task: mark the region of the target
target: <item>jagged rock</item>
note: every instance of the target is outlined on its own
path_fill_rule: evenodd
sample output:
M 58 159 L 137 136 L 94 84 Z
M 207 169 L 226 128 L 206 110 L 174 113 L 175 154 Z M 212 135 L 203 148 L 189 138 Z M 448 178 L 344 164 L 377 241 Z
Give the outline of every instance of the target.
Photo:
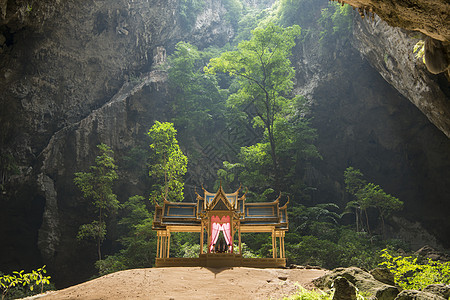
M 447 300 L 447 299 L 440 296 L 432 293 L 414 290 L 403 290 L 403 291 L 399 293 L 395 299 L 396 300 Z
M 412 6 L 411 1 L 403 0 L 390 1 L 386 0 L 333 0 L 349 4 L 358 9 L 362 17 L 368 16 L 368 20 L 375 13 L 392 26 L 404 28 L 405 29 L 419 31 L 438 40 L 450 42 L 450 21 L 448 17 L 448 12 L 450 8 L 449 2 L 445 0 L 416 0 Z
M 399 289 L 397 287 L 391 286 L 385 286 L 378 289 L 375 294 L 375 298 L 378 300 L 394 300 L 399 293 Z
M 357 19 L 355 23 L 355 39 L 353 43 L 356 47 L 380 73 L 382 77 L 407 98 L 427 116 L 427 118 L 450 138 L 450 104 L 446 90 L 446 84 L 438 85 L 439 77 L 431 75 L 426 68 L 422 61 L 416 58 L 412 50 L 419 39 L 411 37 L 411 34 L 399 28 L 390 27 L 386 22 L 375 16 L 374 21 Z
M 333 286 L 335 290 L 333 297 L 333 300 L 356 300 L 357 298 L 357 291 L 355 286 L 345 278 L 343 277 L 337 277 L 333 282 Z
M 394 278 L 394 274 L 390 272 L 387 268 L 379 268 L 379 267 L 370 271 L 370 274 L 377 280 L 383 283 L 394 286 L 395 284 Z
M 425 246 L 424 246 L 415 252 L 415 254 L 432 260 L 441 261 L 450 261 L 450 256 L 437 250 L 436 250 L 428 245 L 427 245 Z
M 370 295 L 377 298 L 386 300 L 390 300 L 394 299 L 399 292 L 397 288 L 383 283 L 377 280 L 369 273 L 359 268 L 355 267 L 351 267 L 347 268 L 340 268 L 334 269 L 331 273 L 317 279 L 312 282 L 319 288 L 324 289 L 330 289 L 333 283 L 337 278 L 342 277 L 350 282 L 360 291 Z
M 450 297 L 450 285 L 440 284 L 430 284 L 421 291 L 426 292 L 441 296 L 446 299 L 449 299 Z

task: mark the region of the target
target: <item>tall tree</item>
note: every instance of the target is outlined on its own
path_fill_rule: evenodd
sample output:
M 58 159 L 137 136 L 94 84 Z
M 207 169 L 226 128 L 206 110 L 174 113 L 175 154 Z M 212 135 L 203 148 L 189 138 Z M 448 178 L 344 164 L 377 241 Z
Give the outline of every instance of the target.
M 153 192 L 153 196 L 161 201 L 164 199 L 169 199 L 173 201 L 182 201 L 184 197 L 183 193 L 184 187 L 183 177 L 187 171 L 187 166 L 188 160 L 181 150 L 176 137 L 177 131 L 171 122 L 162 122 L 156 121 L 155 123 L 149 131 L 148 134 L 152 140 L 150 147 L 152 149 L 151 160 L 152 162 L 150 168 L 149 175 L 156 180 L 156 187 Z
M 98 260 L 102 260 L 101 249 L 102 243 L 106 236 L 106 227 L 105 218 L 108 212 L 115 212 L 119 205 L 117 197 L 112 190 L 114 180 L 119 179 L 115 170 L 117 169 L 113 155 L 114 154 L 110 147 L 102 143 L 96 146 L 100 151 L 100 155 L 95 158 L 95 165 L 90 167 L 90 172 L 79 172 L 75 173 L 74 183 L 78 186 L 83 193 L 84 198 L 92 200 L 92 204 L 95 208 L 97 215 L 97 219 L 88 224 L 80 225 L 77 239 L 93 238 L 97 241 Z
M 231 107 L 244 108 L 250 105 L 254 107 L 256 115 L 253 121 L 255 125 L 262 126 L 266 130 L 270 148 L 270 155 L 276 184 L 279 173 L 279 167 L 274 130 L 276 119 L 281 117 L 281 113 L 287 104 L 289 96 L 293 88 L 293 79 L 295 72 L 289 59 L 292 49 L 295 45 L 295 38 L 300 35 L 301 28 L 297 25 L 285 28 L 270 23 L 263 27 L 259 27 L 252 31 L 252 36 L 250 40 L 239 43 L 237 50 L 223 53 L 220 57 L 211 59 L 209 65 L 205 70 L 210 73 L 222 72 L 238 78 L 240 87 L 237 93 L 231 95 L 227 101 Z
M 404 203 L 397 198 L 387 193 L 378 185 L 372 183 L 368 183 L 363 179 L 363 175 L 359 169 L 355 169 L 352 167 L 348 167 L 344 173 L 347 192 L 353 196 L 354 200 L 348 202 L 346 208 L 349 209 L 354 208 L 355 210 L 357 231 L 359 231 L 359 222 L 362 221 L 361 212 L 364 212 L 366 221 L 367 230 L 370 233 L 369 223 L 367 209 L 371 207 L 377 209 L 379 213 L 383 235 L 385 234 L 385 218 L 395 211 L 401 210 Z
M 226 95 L 224 91 L 219 88 L 216 77 L 210 74 L 204 74 L 203 68 L 211 57 L 219 55 L 215 49 L 200 51 L 195 46 L 185 42 L 179 42 L 175 47 L 175 52 L 169 56 L 168 61 L 170 67 L 168 70 L 170 91 L 174 96 L 174 101 L 171 103 L 174 116 L 172 120 L 175 126 L 181 129 L 185 135 L 191 137 L 186 142 L 191 141 L 193 136 L 200 137 L 205 136 L 209 136 L 214 125 L 223 118 L 223 113 L 225 109 L 225 103 Z

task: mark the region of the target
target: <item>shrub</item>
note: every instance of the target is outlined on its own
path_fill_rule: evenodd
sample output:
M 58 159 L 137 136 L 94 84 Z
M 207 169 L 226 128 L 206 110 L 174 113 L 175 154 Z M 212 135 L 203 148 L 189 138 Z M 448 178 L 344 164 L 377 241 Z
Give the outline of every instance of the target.
M 430 259 L 425 260 L 423 263 L 418 262 L 418 257 L 414 258 L 410 256 L 406 257 L 398 256 L 395 257 L 390 254 L 387 249 L 383 249 L 381 257 L 385 260 L 380 265 L 386 267 L 393 272 L 395 281 L 398 285 L 404 289 L 410 289 L 421 290 L 431 284 L 450 284 L 450 262 L 444 262 L 434 261 Z
M 299 286 L 297 293 L 288 297 L 284 297 L 283 300 L 330 300 L 334 297 L 332 293 L 325 293 L 319 290 L 308 290 L 300 286 Z
M 24 270 L 19 271 L 15 271 L 10 275 L 4 275 L 0 273 L 0 287 L 2 291 L 2 300 L 7 299 L 8 293 L 11 294 L 11 298 L 17 298 L 34 294 L 41 293 L 50 285 L 50 276 L 45 276 L 46 271 L 44 266 L 36 270 L 33 270 L 29 273 L 24 273 Z M 34 290 L 35 286 L 39 289 Z

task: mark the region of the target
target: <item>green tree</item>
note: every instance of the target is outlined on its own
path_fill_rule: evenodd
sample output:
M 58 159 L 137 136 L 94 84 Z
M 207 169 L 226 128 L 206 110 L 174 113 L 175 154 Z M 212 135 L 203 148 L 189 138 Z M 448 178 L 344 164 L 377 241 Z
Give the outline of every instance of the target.
M 152 266 L 155 255 L 156 243 L 155 232 L 152 228 L 153 219 L 147 207 L 145 198 L 141 196 L 135 195 L 127 200 L 121 207 L 121 213 L 123 216 L 118 223 L 118 228 L 120 235 L 119 241 L 123 248 L 117 253 L 96 262 L 96 266 L 99 270 L 99 274 L 102 275 L 126 269 L 148 267 Z
M 108 146 L 102 143 L 96 146 L 100 151 L 100 155 L 95 158 L 95 165 L 90 167 L 90 172 L 76 172 L 74 182 L 78 188 L 82 191 L 84 198 L 91 200 L 97 214 L 97 219 L 88 224 L 81 225 L 78 232 L 77 239 L 91 238 L 95 239 L 97 243 L 98 260 L 102 260 L 101 249 L 102 243 L 106 236 L 106 227 L 105 218 L 108 212 L 114 213 L 117 209 L 119 205 L 117 198 L 112 189 L 114 180 L 118 179 L 118 175 L 115 171 L 117 167 L 113 157 L 113 150 Z
M 187 171 L 187 166 L 188 160 L 181 150 L 176 137 L 177 131 L 171 122 L 162 122 L 156 121 L 148 133 L 152 141 L 150 145 L 152 152 L 151 156 L 152 162 L 150 168 L 149 175 L 154 178 L 157 182 L 153 191 L 153 197 L 158 198 L 160 202 L 164 199 L 169 199 L 173 201 L 182 201 L 184 197 L 183 193 L 184 187 L 183 177 Z
M 367 203 L 372 207 L 374 207 L 378 209 L 382 224 L 382 231 L 384 236 L 385 230 L 385 220 L 392 212 L 401 210 L 403 206 L 403 202 L 397 198 L 391 195 L 386 193 L 380 186 L 372 183 L 368 183 L 363 189 L 359 191 L 357 197 L 360 198 L 362 203 Z
M 353 197 L 353 200 L 349 201 L 346 208 L 347 210 L 351 209 L 355 209 L 356 223 L 357 231 L 359 231 L 359 224 L 362 219 L 361 212 L 364 212 L 367 231 L 370 233 L 369 221 L 367 211 L 368 208 L 375 208 L 378 210 L 381 221 L 382 231 L 384 236 L 385 220 L 393 211 L 401 210 L 404 203 L 397 198 L 387 193 L 378 185 L 371 183 L 367 183 L 364 179 L 361 171 L 352 167 L 348 167 L 344 173 L 346 187 L 346 191 Z
M 278 177 L 279 164 L 276 147 L 274 128 L 277 118 L 282 117 L 280 113 L 287 104 L 291 92 L 293 88 L 293 79 L 295 72 L 290 62 L 289 57 L 295 44 L 295 38 L 299 36 L 301 30 L 298 25 L 286 28 L 281 27 L 269 22 L 267 26 L 254 29 L 250 40 L 240 42 L 236 51 L 230 51 L 223 53 L 220 57 L 211 59 L 209 65 L 205 70 L 210 73 L 222 72 L 238 78 L 240 86 L 238 92 L 229 96 L 228 103 L 231 107 L 243 108 L 250 105 L 254 107 L 256 115 L 253 121 L 256 126 L 261 126 L 265 129 L 270 148 L 270 152 L 273 173 L 276 181 Z
M 363 178 L 363 175 L 360 170 L 356 169 L 352 167 L 348 167 L 344 173 L 344 179 L 346 186 L 346 191 L 355 198 L 348 202 L 346 206 L 346 212 L 350 212 L 353 208 L 355 211 L 355 219 L 356 231 L 359 232 L 360 230 L 360 224 L 362 218 L 361 215 L 361 204 L 355 197 L 356 193 L 365 186 L 366 182 Z
M 383 249 L 381 256 L 384 261 L 380 265 L 389 269 L 394 275 L 395 283 L 403 289 L 410 289 L 421 290 L 432 284 L 442 284 L 446 285 L 450 284 L 450 262 L 446 262 L 434 261 L 428 258 L 424 261 L 420 262 L 418 258 L 409 256 L 405 257 L 399 256 L 393 256 L 387 249 Z
M 2 299 L 8 299 L 8 293 L 14 292 L 12 293 L 15 295 L 11 295 L 11 299 L 21 298 L 24 296 L 33 295 L 38 293 L 42 293 L 44 289 L 50 286 L 50 276 L 43 275 L 47 272 L 44 266 L 36 270 L 33 270 L 29 273 L 24 273 L 24 270 L 19 271 L 15 271 L 11 274 L 7 274 L 5 275 L 0 273 L 0 288 L 2 291 Z M 35 286 L 41 289 L 34 291 Z M 22 289 L 26 287 L 31 292 Z
M 174 96 L 174 101 L 171 103 L 174 116 L 172 120 L 175 126 L 183 130 L 190 137 L 194 136 L 199 137 L 203 134 L 206 136 L 211 128 L 211 124 L 216 123 L 221 120 L 225 105 L 226 93 L 218 87 L 216 76 L 204 73 L 203 68 L 211 57 L 218 54 L 216 49 L 207 49 L 203 51 L 199 51 L 195 46 L 185 42 L 179 42 L 175 48 L 175 52 L 169 57 L 168 62 L 170 66 L 168 73 L 171 92 Z

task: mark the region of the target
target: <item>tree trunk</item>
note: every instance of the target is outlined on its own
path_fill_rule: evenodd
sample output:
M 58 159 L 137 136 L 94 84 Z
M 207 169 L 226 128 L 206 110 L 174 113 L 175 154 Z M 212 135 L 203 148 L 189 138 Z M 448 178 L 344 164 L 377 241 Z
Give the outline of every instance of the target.
M 102 221 L 102 209 L 100 206 L 99 213 L 99 220 L 98 229 L 97 244 L 97 248 L 99 260 L 101 260 L 101 239 Z
M 365 216 L 366 218 L 367 230 L 369 235 L 371 235 L 370 232 L 369 222 L 368 219 L 367 211 L 368 210 L 364 209 Z

